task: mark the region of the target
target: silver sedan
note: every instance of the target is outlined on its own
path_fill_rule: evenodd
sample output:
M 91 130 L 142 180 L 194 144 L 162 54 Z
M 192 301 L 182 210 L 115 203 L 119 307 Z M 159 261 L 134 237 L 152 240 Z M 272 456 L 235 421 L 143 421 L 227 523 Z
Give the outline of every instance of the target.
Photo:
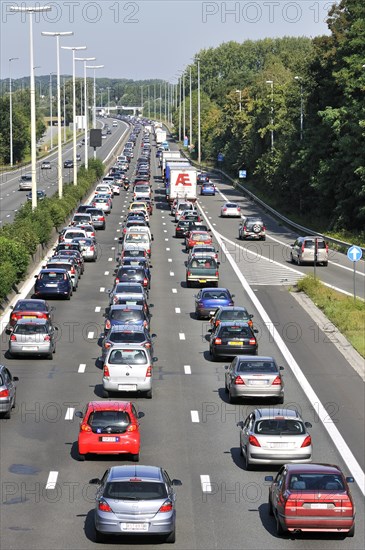
M 241 207 L 236 203 L 230 202 L 226 202 L 221 208 L 220 216 L 223 217 L 241 217 Z
M 33 319 L 31 320 L 22 318 L 17 322 L 11 335 L 10 334 L 8 354 L 11 356 L 18 355 L 40 355 L 45 356 L 49 359 L 53 360 L 53 354 L 56 349 L 56 345 L 55 330 L 59 329 L 53 326 L 47 319 Z

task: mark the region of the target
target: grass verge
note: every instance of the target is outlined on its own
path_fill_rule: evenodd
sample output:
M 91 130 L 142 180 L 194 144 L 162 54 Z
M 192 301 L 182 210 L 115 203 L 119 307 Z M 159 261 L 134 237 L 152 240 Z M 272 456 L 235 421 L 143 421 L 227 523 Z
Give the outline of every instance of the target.
M 296 283 L 298 290 L 305 292 L 311 299 L 314 303 L 349 341 L 361 356 L 365 358 L 365 302 L 359 299 L 355 301 L 352 297 L 346 296 L 323 285 L 318 279 L 314 279 L 313 275 L 308 275 Z

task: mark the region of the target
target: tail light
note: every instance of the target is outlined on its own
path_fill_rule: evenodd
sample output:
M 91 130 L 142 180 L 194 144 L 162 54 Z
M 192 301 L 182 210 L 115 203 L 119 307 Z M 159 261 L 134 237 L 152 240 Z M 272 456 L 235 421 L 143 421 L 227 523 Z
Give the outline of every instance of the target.
M 51 339 L 49 335 L 45 335 L 44 337 L 44 341 L 48 341 L 48 343 Z
M 15 335 L 13 333 L 10 338 L 11 341 L 16 341 L 17 340 Z
M 90 251 L 94 252 L 95 248 L 93 245 L 91 246 L 90 247 Z
M 221 338 L 215 338 L 214 342 L 217 346 L 218 345 L 222 344 L 222 342 Z
M 72 265 L 70 272 L 71 274 L 75 274 L 75 270 L 73 266 Z
M 189 270 L 187 273 L 188 278 L 190 275 L 191 277 L 191 273 Z
M 149 254 L 150 256 L 151 251 L 149 248 L 147 251 L 148 256 Z
M 147 369 L 146 373 L 146 377 L 152 377 L 152 368 L 150 365 Z
M 266 231 L 266 226 L 262 226 L 262 230 L 265 231 Z
M 325 249 L 326 249 L 326 253 L 328 253 L 329 247 L 328 249 L 328 245 L 326 242 Z
M 118 299 L 117 296 L 114 296 L 113 300 L 114 304 L 117 304 L 118 303 Z
M 252 446 L 261 447 L 260 443 L 259 442 L 255 436 L 251 435 L 249 437 L 249 442 Z
M 275 376 L 277 377 L 273 380 L 272 385 L 281 385 L 281 380 L 280 376 Z
M 111 328 L 111 324 L 109 318 L 107 321 L 106 319 L 105 325 L 105 329 L 109 330 Z
M 244 226 L 243 229 L 245 231 L 247 231 L 247 226 Z
M 172 511 L 173 507 L 172 502 L 170 500 L 166 500 L 162 505 L 159 510 L 159 512 L 168 512 Z
M 223 208 L 223 211 L 227 211 L 227 208 Z
M 118 284 L 120 281 L 118 277 L 115 279 L 115 283 Z
M 239 207 L 237 207 L 237 210 L 240 211 L 242 209 Z
M 253 324 L 252 320 L 248 320 L 247 323 L 251 328 L 253 325 Z
M 151 343 L 149 342 L 148 341 L 145 345 L 146 348 L 149 349 L 151 348 Z
M 98 217 L 98 221 L 104 221 L 105 220 L 104 217 L 100 216 Z
M 245 385 L 245 384 L 242 378 L 239 375 L 235 377 L 234 384 L 237 385 Z
M 249 344 L 251 345 L 255 345 L 256 343 L 256 339 L 254 338 L 250 338 L 249 340 Z
M 90 426 L 87 424 L 81 424 L 80 429 L 80 431 L 87 432 L 91 432 L 92 430 L 91 431 L 91 426 Z
M 104 499 L 100 500 L 98 504 L 98 508 L 100 511 L 107 512 L 112 512 L 112 510 L 109 505 Z
M 5 397 L 9 397 L 9 390 L 7 389 L 0 391 L 0 398 Z
M 304 253 L 305 247 L 303 242 L 301 249 L 301 252 Z
M 106 342 L 104 345 L 105 348 L 108 349 L 111 347 L 111 343 L 110 342 Z
M 301 446 L 303 449 L 303 447 L 307 447 L 311 445 L 311 436 L 308 435 L 304 440 Z
M 144 278 L 143 283 L 144 286 L 147 286 L 148 284 L 148 279 L 146 278 Z
M 126 431 L 128 432 L 132 432 L 137 430 L 137 425 L 135 424 L 133 424 L 129 426 Z
M 103 375 L 105 378 L 109 378 L 110 377 L 110 373 L 107 365 L 104 365 L 103 370 Z
M 216 277 L 220 276 L 219 275 L 219 271 L 217 270 L 215 274 Z

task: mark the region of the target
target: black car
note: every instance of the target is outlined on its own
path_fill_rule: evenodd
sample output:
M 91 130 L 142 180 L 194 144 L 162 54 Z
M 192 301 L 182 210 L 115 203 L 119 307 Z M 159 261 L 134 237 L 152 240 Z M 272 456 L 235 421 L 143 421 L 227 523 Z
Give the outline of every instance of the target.
M 137 282 L 142 284 L 145 289 L 150 289 L 150 278 L 148 273 L 146 269 L 142 266 L 127 266 L 122 264 L 118 269 L 116 275 L 115 283 L 124 282 Z
M 152 357 L 154 356 L 153 347 L 153 339 L 156 338 L 156 334 L 150 334 L 149 330 L 144 326 L 138 325 L 128 324 L 126 325 L 113 325 L 105 335 L 102 344 L 102 354 L 103 358 L 106 356 L 110 348 L 115 344 L 137 344 L 149 349 Z
M 222 322 L 212 329 L 210 329 L 211 333 L 210 340 L 209 349 L 211 357 L 214 361 L 218 357 L 234 356 L 252 354 L 257 355 L 258 343 L 255 335 L 258 331 L 245 322 L 236 322 L 228 321 L 226 322 Z
M 73 168 L 74 164 L 73 165 L 73 160 L 68 159 L 70 160 L 65 160 L 64 163 L 64 168 Z
M 185 236 L 186 231 L 189 230 L 190 226 L 190 221 L 188 220 L 179 220 L 179 221 L 176 226 L 175 233 L 175 237 L 178 238 L 184 238 Z

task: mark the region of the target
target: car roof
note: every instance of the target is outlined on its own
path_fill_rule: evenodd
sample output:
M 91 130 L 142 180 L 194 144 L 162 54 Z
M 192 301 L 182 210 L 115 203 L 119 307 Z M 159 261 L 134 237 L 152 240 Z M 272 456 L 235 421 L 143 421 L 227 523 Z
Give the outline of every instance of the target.
M 48 268 L 44 268 L 43 270 L 42 268 L 38 274 L 38 275 L 44 273 L 60 273 L 62 274 L 67 273 L 67 270 L 60 268 L 53 268 L 55 269 Z
M 87 409 L 98 410 L 125 410 L 131 408 L 132 403 L 128 401 L 90 401 L 87 405 Z
M 322 463 L 306 463 L 304 464 L 286 464 L 288 472 L 293 473 L 310 473 L 331 474 L 343 474 L 339 466 L 330 464 Z
M 129 309 L 130 310 L 139 310 L 143 309 L 143 307 L 142 305 L 138 305 L 132 304 L 131 305 L 125 304 L 116 304 L 112 306 L 111 305 L 110 310 L 122 309 L 121 310 Z
M 164 480 L 162 475 L 162 471 L 160 467 L 153 466 L 135 465 L 125 465 L 121 466 L 115 466 L 111 467 L 109 473 L 108 477 L 108 481 L 127 480 L 134 478 L 142 478 L 140 479 L 156 482 L 163 482 Z
M 256 417 L 260 417 L 261 419 L 266 418 L 282 417 L 286 419 L 301 419 L 301 418 L 297 410 L 288 409 L 282 408 L 258 408 L 254 410 Z
M 19 305 L 22 303 L 26 302 L 28 304 L 30 303 L 36 305 L 36 304 L 43 305 L 47 305 L 47 304 L 46 300 L 40 299 L 35 299 L 29 298 L 27 299 L 19 299 L 14 306 L 14 309 Z
M 228 311 L 233 311 L 231 312 L 238 311 L 247 311 L 247 308 L 246 308 L 242 306 L 219 306 L 219 309 L 218 307 L 217 312 Z
M 276 363 L 275 359 L 273 357 L 269 356 L 262 356 L 242 355 L 238 355 L 237 358 L 241 360 L 250 360 L 250 362 L 259 361 L 264 361 L 268 362 L 270 361 Z
M 221 287 L 206 287 L 200 290 L 202 290 L 202 293 L 207 292 L 211 292 L 213 291 L 217 292 L 222 291 L 230 293 L 230 292 L 227 288 Z
M 126 325 L 113 325 L 111 328 L 113 332 L 127 332 L 125 331 L 132 332 L 137 332 L 144 333 L 146 328 L 140 325 L 128 324 Z M 142 306 L 137 306 L 140 307 Z
M 245 321 L 239 321 L 241 320 L 236 321 L 232 320 L 227 320 L 229 321 L 224 321 L 220 322 L 219 327 L 238 327 L 236 326 L 245 327 L 250 327 L 250 325 Z
M 49 324 L 49 323 L 48 319 L 44 319 L 40 318 L 28 319 L 22 318 L 17 320 L 16 324 L 23 324 L 34 325 L 32 324 L 40 325 Z

